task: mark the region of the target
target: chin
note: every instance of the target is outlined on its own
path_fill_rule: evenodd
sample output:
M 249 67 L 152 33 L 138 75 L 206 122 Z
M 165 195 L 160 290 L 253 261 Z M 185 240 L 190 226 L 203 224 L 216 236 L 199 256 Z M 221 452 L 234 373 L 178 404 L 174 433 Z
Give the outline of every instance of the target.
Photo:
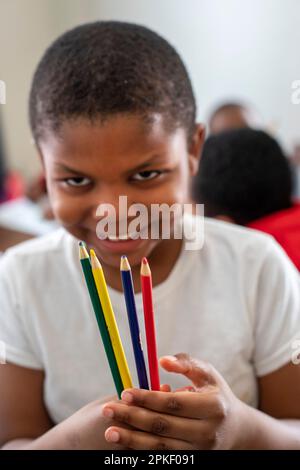
M 157 239 L 155 242 L 150 240 L 144 240 L 144 243 L 137 249 L 133 251 L 124 251 L 116 253 L 111 252 L 101 246 L 101 242 L 91 244 L 101 262 L 105 265 L 116 268 L 120 269 L 120 260 L 122 255 L 126 255 L 128 259 L 129 263 L 132 268 L 141 266 L 140 265 L 143 257 L 149 257 L 151 253 L 157 244 Z

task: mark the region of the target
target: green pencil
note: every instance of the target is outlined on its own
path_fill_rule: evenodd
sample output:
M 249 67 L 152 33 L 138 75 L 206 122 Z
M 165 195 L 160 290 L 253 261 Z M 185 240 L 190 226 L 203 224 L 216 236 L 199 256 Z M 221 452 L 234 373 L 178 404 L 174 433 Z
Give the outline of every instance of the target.
M 101 304 L 92 272 L 89 255 L 83 242 L 79 242 L 79 246 L 80 260 L 90 297 L 93 307 L 105 350 L 115 385 L 119 398 L 121 397 L 121 394 L 124 389 L 120 374 L 114 353 L 104 316 Z

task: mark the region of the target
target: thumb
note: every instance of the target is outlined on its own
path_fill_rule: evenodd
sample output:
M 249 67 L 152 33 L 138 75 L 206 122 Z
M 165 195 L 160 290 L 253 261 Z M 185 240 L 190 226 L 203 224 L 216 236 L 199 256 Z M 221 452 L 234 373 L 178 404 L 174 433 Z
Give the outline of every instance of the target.
M 165 356 L 160 359 L 160 364 L 166 371 L 181 374 L 188 378 L 196 387 L 200 388 L 206 385 L 215 385 L 217 381 L 216 378 L 213 367 L 209 364 L 202 361 L 197 360 L 184 353 L 180 353 L 173 356 Z

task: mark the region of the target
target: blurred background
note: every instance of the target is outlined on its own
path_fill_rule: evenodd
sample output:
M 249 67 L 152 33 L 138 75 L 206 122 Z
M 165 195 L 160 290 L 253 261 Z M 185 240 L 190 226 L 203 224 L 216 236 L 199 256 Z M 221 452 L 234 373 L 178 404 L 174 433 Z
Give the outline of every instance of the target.
M 6 104 L 0 104 L 0 148 L 9 178 L 9 188 L 6 192 L 11 199 L 20 196 L 32 181 L 42 186 L 43 182 L 39 182 L 40 164 L 30 136 L 27 114 L 27 106 L 30 84 L 34 70 L 46 47 L 60 34 L 73 26 L 90 21 L 112 19 L 140 23 L 153 29 L 170 41 L 183 57 L 191 76 L 198 103 L 198 119 L 207 124 L 211 112 L 219 105 L 225 102 L 238 101 L 249 104 L 261 126 L 277 138 L 288 155 L 296 160 L 300 152 L 300 105 L 292 104 L 292 83 L 300 77 L 300 30 L 299 26 L 300 0 L 184 0 L 63 0 L 0 0 L 0 79 L 6 83 Z M 30 196 L 34 200 L 35 185 Z

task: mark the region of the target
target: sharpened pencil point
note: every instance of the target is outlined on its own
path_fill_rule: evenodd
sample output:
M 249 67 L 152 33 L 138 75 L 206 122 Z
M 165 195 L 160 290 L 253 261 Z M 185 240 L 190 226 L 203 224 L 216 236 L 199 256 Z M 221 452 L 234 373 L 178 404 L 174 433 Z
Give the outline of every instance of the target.
M 142 260 L 140 274 L 143 276 L 151 276 L 151 271 L 146 257 L 145 256 Z
M 131 269 L 127 258 L 124 254 L 121 258 L 120 266 L 120 270 L 123 271 L 130 271 Z
M 91 261 L 92 270 L 93 269 L 102 269 L 101 263 L 100 262 L 94 250 L 92 248 L 90 251 Z
M 80 260 L 87 259 L 89 259 L 89 255 L 84 242 L 80 242 L 79 245 L 79 254 Z

